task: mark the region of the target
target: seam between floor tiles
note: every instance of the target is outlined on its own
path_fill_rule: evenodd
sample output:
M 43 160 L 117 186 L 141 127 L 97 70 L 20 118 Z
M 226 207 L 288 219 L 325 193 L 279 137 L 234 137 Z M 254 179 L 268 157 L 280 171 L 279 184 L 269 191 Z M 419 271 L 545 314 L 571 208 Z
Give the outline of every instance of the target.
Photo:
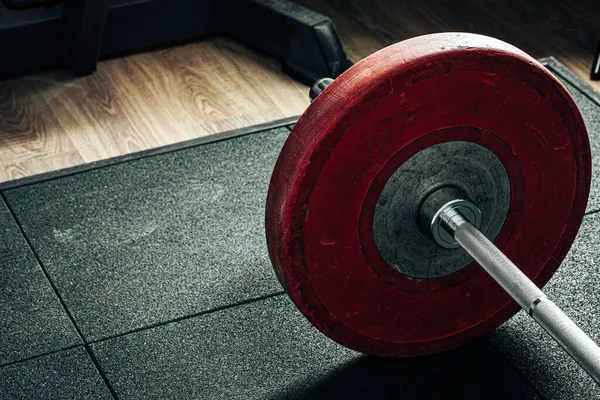
M 250 304 L 271 298 L 285 295 L 285 291 L 279 291 L 277 292 L 238 302 L 210 309 L 193 314 L 180 317 L 166 321 L 164 321 L 138 328 L 125 332 L 110 336 L 87 342 L 90 345 L 100 343 L 109 340 L 139 332 L 150 330 L 154 328 L 171 324 L 209 314 Z
M 521 370 L 516 367 L 504 353 L 500 351 L 500 349 L 496 347 L 492 341 L 486 335 L 485 339 L 489 344 L 495 351 L 517 374 L 532 390 L 532 391 L 542 399 L 546 400 L 547 399 L 540 391 L 525 375 Z
M 585 216 L 587 216 L 595 214 L 600 212 L 600 209 L 596 210 L 593 210 L 585 213 Z
M 84 345 L 81 343 L 79 344 L 73 345 L 58 349 L 31 356 L 16 360 L 0 364 L 0 369 L 6 367 L 24 362 L 51 355 L 64 351 L 73 349 Z
M 73 325 L 84 347 L 86 352 L 90 358 L 102 380 L 114 399 L 119 400 L 112 386 L 100 368 L 84 338 L 80 329 L 76 323 L 70 311 L 67 307 L 55 284 L 46 270 L 40 258 L 25 232 L 20 222 L 6 197 L 5 192 L 1 191 L 1 196 L 11 214 L 13 219 L 17 225 L 23 238 L 34 256 L 39 266 L 59 301 L 63 309 Z

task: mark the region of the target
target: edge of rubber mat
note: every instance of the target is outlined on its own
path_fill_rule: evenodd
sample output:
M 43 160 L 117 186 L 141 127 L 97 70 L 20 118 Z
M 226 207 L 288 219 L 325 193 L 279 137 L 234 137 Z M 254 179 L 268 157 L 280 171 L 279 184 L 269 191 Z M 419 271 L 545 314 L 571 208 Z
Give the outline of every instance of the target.
M 296 122 L 300 116 L 294 116 L 265 123 L 223 132 L 149 149 L 100 160 L 94 162 L 81 164 L 40 174 L 15 179 L 3 182 L 0 182 L 0 191 L 3 191 L 23 186 L 39 183 L 106 167 L 139 159 L 199 146 L 207 144 L 240 137 L 278 128 L 286 127 Z

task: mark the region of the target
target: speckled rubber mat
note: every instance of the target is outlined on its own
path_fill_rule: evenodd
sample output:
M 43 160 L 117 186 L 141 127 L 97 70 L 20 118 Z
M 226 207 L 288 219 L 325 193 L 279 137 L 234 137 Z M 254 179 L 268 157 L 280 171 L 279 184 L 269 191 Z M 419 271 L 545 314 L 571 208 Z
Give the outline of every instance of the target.
M 263 221 L 266 190 L 275 161 L 293 120 L 253 128 L 2 185 L 0 204 L 0 399 L 332 399 L 336 398 L 471 399 L 600 399 L 600 390 L 533 321 L 519 314 L 481 341 L 442 355 L 410 360 L 383 360 L 358 354 L 333 343 L 309 325 L 285 296 L 271 269 L 265 243 Z M 570 254 L 545 290 L 594 340 L 600 341 L 600 212 L 600 176 L 594 168 L 592 191 L 585 220 Z M 575 98 L 588 124 L 595 166 L 600 165 L 600 109 L 598 95 L 551 58 L 544 63 L 563 81 Z

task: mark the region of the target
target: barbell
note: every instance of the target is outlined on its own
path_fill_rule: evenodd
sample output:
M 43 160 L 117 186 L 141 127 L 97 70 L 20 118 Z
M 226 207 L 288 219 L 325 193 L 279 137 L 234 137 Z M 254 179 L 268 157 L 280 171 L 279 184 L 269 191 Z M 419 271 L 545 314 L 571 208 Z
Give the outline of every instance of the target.
M 277 277 L 296 307 L 314 326 L 331 339 L 357 352 L 386 357 L 413 357 L 438 353 L 462 346 L 491 332 L 522 308 L 566 350 L 596 382 L 600 383 L 600 348 L 539 289 L 548 282 L 566 256 L 583 220 L 591 184 L 591 156 L 586 127 L 576 104 L 564 86 L 536 60 L 510 44 L 482 35 L 463 33 L 439 33 L 412 38 L 384 48 L 353 65 L 339 77 L 320 81 L 311 89 L 311 104 L 299 119 L 285 143 L 274 167 L 267 195 L 265 225 L 269 255 Z

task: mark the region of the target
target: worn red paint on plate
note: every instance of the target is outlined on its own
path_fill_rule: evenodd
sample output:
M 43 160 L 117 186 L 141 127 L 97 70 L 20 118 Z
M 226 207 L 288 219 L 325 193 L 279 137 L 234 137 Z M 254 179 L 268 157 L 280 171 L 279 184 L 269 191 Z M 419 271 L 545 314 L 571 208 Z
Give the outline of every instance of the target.
M 511 184 L 511 206 L 505 223 L 494 243 L 540 287 L 549 280 L 565 256 L 582 222 L 591 181 L 591 158 L 586 128 L 576 105 L 562 84 L 535 60 L 514 47 L 494 39 L 474 34 L 448 33 L 418 37 L 387 47 L 354 65 L 324 90 L 303 114 L 285 144 L 273 172 L 266 206 L 266 228 L 268 248 L 277 277 L 297 307 L 313 325 L 338 343 L 361 352 L 383 356 L 410 357 L 440 352 L 465 344 L 488 333 L 512 316 L 519 308 L 476 263 L 450 275 L 434 279 L 416 279 L 400 274 L 387 265 L 374 246 L 372 223 L 375 203 L 389 176 L 413 154 L 438 142 L 464 140 L 479 143 L 494 152 L 505 165 Z

